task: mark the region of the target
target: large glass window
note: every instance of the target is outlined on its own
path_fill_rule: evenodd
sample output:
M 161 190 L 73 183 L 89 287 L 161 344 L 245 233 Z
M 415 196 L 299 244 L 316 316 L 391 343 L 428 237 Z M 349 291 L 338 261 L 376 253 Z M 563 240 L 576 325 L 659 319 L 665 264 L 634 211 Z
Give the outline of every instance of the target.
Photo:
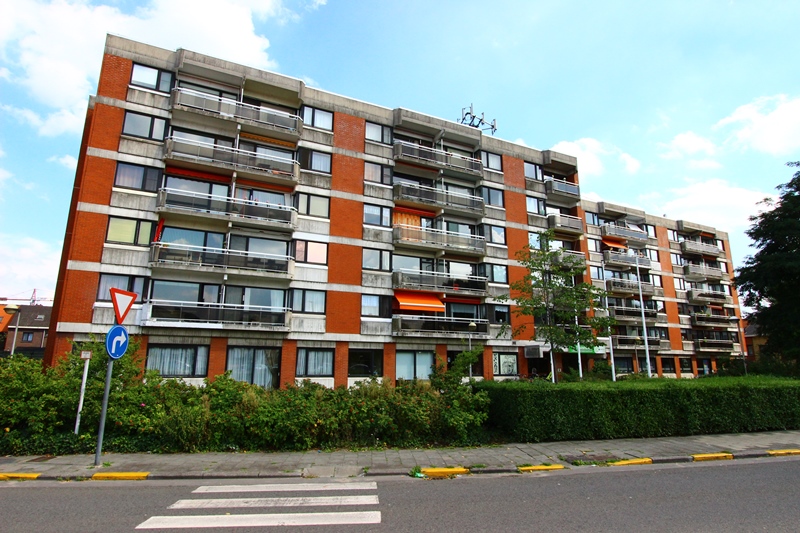
M 530 213 L 540 215 L 546 215 L 546 204 L 544 199 L 528 196 L 526 198 L 526 204 L 527 212 Z
M 220 286 L 213 284 L 204 284 L 178 281 L 158 280 L 152 280 L 151 297 L 154 300 L 192 302 L 215 303 L 219 302 L 219 292 Z
M 502 157 L 498 154 L 493 153 L 485 151 L 481 151 L 481 157 L 483 165 L 485 168 L 493 170 L 502 171 Z
M 283 308 L 285 301 L 285 292 L 281 289 L 232 286 L 227 286 L 225 292 L 225 303 L 228 304 L 260 307 Z
M 365 181 L 380 183 L 387 185 L 392 184 L 392 167 L 387 165 L 382 165 L 365 161 L 364 177 Z
M 299 240 L 295 242 L 296 257 L 295 258 L 297 262 L 320 264 L 327 264 L 327 243 L 324 243 Z
M 305 125 L 325 130 L 332 131 L 333 127 L 333 113 L 331 112 L 307 106 L 302 107 L 302 117 Z
M 133 85 L 167 93 L 172 89 L 173 73 L 171 72 L 158 69 L 138 64 L 134 64 L 132 70 L 131 85 Z
M 171 227 L 164 227 L 160 242 L 166 243 L 200 247 L 206 247 L 216 249 L 223 249 L 225 235 L 222 233 L 208 232 L 183 228 Z
M 296 312 L 302 313 L 325 314 L 326 304 L 326 292 L 322 291 L 303 289 L 293 289 L 292 309 Z
M 280 348 L 228 347 L 226 370 L 230 370 L 232 379 L 258 385 L 268 389 L 279 388 Z
M 128 135 L 157 140 L 163 140 L 166 132 L 167 121 L 163 118 L 126 111 L 122 133 Z
M 296 377 L 333 377 L 333 369 L 334 349 L 320 349 L 298 348 L 297 353 Z
M 153 234 L 154 224 L 152 221 L 141 220 L 113 217 L 109 217 L 109 221 L 107 233 L 106 242 L 136 245 L 137 246 L 149 246 Z
M 486 187 L 483 187 L 481 191 L 482 191 L 482 196 L 486 205 L 489 205 L 497 207 L 504 207 L 503 190 Z
M 374 270 L 391 271 L 391 253 L 386 250 L 381 250 L 364 248 L 362 254 L 362 268 L 366 270 Z
M 110 289 L 113 288 L 133 292 L 137 294 L 136 301 L 137 303 L 142 301 L 144 295 L 145 277 L 124 275 L 106 274 L 101 274 L 99 282 L 97 298 L 98 301 L 111 301 Z
M 533 163 L 528 162 L 524 162 L 524 174 L 525 178 L 534 180 L 543 181 L 543 177 L 541 167 Z
M 391 301 L 390 297 L 377 295 L 362 294 L 361 316 L 390 318 L 392 312 L 391 305 Z
M 329 198 L 305 193 L 298 193 L 296 196 L 297 209 L 299 214 L 323 218 L 329 218 Z
M 428 379 L 431 373 L 434 362 L 434 353 L 429 351 L 397 351 L 396 356 L 396 378 L 399 380 L 408 380 L 419 379 L 424 380 Z
M 369 140 L 379 142 L 385 144 L 392 144 L 392 128 L 388 126 L 385 126 L 369 122 L 366 122 L 366 139 Z
M 484 225 L 484 233 L 486 238 L 488 242 L 496 244 L 506 244 L 505 232 L 505 228 L 501 226 L 489 225 Z
M 278 256 L 288 256 L 288 241 L 252 237 L 248 237 L 240 235 L 231 235 L 230 240 L 230 249 L 240 251 Z
M 421 271 L 430 272 L 434 271 L 434 266 L 433 268 L 434 260 L 431 258 L 425 258 L 397 255 L 396 254 L 392 256 L 393 270 L 397 271 L 402 270 Z
M 155 192 L 160 184 L 162 170 L 158 168 L 119 162 L 118 161 L 115 178 L 115 186 L 118 187 L 144 191 Z
M 350 348 L 348 355 L 348 377 L 360 377 L 383 376 L 383 351 L 379 349 L 354 349 Z
M 157 345 L 149 345 L 148 349 L 146 366 L 147 370 L 158 370 L 163 377 L 207 377 L 207 371 L 209 346 Z
M 517 354 L 513 353 L 493 353 L 493 374 L 497 376 L 514 376 L 518 374 L 517 365 Z
M 369 204 L 364 204 L 363 208 L 364 212 L 363 219 L 364 224 L 374 225 L 387 227 L 391 225 L 391 209 L 388 207 L 380 206 Z

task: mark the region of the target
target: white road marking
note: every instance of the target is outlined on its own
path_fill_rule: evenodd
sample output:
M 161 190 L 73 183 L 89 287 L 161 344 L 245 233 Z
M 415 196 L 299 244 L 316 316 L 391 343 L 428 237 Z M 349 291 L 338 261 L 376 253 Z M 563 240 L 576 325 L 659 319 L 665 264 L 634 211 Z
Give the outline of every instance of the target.
M 381 512 L 369 512 L 313 513 L 261 514 L 227 515 L 182 516 L 155 516 L 138 525 L 135 529 L 175 529 L 179 528 L 190 529 L 228 527 L 300 526 L 325 525 L 374 524 L 381 523 Z
M 379 504 L 378 495 L 366 495 L 362 496 L 297 497 L 275 498 L 252 498 L 179 500 L 167 509 L 199 509 L 222 508 L 284 507 L 296 507 L 333 505 L 374 505 Z
M 338 483 L 317 483 L 273 484 L 237 485 L 201 486 L 192 492 L 195 493 L 216 493 L 239 492 L 289 492 L 312 491 L 356 490 L 377 490 L 376 482 L 354 482 L 344 483 L 340 482 Z

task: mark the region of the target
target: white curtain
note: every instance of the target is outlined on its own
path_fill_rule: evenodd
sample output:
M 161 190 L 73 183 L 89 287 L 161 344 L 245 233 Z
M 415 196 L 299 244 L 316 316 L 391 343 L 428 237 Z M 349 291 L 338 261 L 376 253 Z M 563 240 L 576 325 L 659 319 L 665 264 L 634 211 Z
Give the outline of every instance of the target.
M 207 374 L 208 346 L 154 346 L 149 348 L 148 352 L 146 368 L 157 370 L 165 377 L 205 377 Z

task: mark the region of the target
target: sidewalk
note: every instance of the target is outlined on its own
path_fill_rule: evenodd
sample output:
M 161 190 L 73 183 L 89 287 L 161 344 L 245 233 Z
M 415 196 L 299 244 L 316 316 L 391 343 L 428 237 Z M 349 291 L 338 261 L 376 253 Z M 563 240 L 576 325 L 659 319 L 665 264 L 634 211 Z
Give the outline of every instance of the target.
M 260 453 L 137 454 L 103 454 L 103 466 L 93 467 L 94 455 L 0 457 L 0 480 L 4 479 L 4 474 L 30 474 L 26 476 L 6 475 L 6 479 L 33 478 L 55 480 L 98 478 L 98 474 L 108 474 L 109 478 L 121 479 L 120 473 L 139 473 L 139 478 L 154 479 L 319 477 L 342 477 L 392 475 L 407 475 L 413 467 L 467 467 L 474 473 L 517 473 L 517 466 L 549 464 L 572 467 L 576 464 L 651 457 L 652 462 L 685 462 L 696 460 L 693 455 L 726 452 L 736 458 L 768 456 L 767 450 L 791 450 L 800 455 L 800 431 L 778 431 L 772 432 L 661 438 L 555 442 L 532 444 L 511 444 L 473 448 L 399 449 L 361 451 L 323 451 Z

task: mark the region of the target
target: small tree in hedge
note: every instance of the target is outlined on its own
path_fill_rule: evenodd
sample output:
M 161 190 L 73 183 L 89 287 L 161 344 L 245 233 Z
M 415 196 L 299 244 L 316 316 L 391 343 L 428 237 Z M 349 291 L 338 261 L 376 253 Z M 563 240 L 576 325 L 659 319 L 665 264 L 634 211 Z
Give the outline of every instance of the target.
M 554 239 L 553 231 L 549 230 L 539 234 L 538 247 L 527 246 L 517 253 L 517 260 L 528 270 L 523 278 L 511 283 L 511 293 L 508 297 L 515 305 L 514 314 L 533 317 L 536 338 L 547 342 L 551 349 L 551 371 L 553 366 L 552 355 L 554 350 L 564 351 L 568 348 L 579 344 L 583 347 L 592 348 L 602 344 L 597 338 L 595 331 L 606 331 L 613 321 L 602 313 L 585 313 L 598 309 L 605 292 L 589 283 L 580 280 L 586 269 L 584 258 L 558 250 L 551 250 L 550 246 Z M 555 371 L 551 377 L 555 383 Z

